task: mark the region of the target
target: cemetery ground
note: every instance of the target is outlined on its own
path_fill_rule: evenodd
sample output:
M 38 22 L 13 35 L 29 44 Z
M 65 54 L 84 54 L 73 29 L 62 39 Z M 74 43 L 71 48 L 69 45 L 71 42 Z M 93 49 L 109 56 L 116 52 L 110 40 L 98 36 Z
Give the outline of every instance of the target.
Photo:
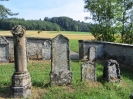
M 31 92 L 32 90 L 32 94 L 28 99 L 76 99 L 129 99 L 129 95 L 133 92 L 133 78 L 132 73 L 133 71 L 130 71 L 130 70 L 120 66 L 122 81 L 121 83 L 109 83 L 104 80 L 103 79 L 102 74 L 103 76 L 103 69 L 104 63 L 97 63 L 96 66 L 97 82 L 91 82 L 87 83 L 81 81 L 81 67 L 82 61 L 71 61 L 72 80 L 72 84 L 67 86 L 51 86 L 49 85 L 50 79 L 49 72 L 50 74 L 51 62 L 49 61 L 40 61 L 42 60 L 36 61 L 31 61 L 31 59 L 28 63 L 28 70 L 31 76 L 32 87 Z M 57 32 L 53 32 L 43 33 L 44 31 L 38 34 L 37 31 L 26 31 L 27 36 L 43 37 L 47 38 L 48 37 L 52 38 L 56 36 L 58 34 L 62 34 L 66 36 L 70 39 L 70 50 L 76 52 L 78 52 L 78 44 L 77 40 L 81 39 L 88 40 L 93 39 L 93 35 L 85 33 L 81 34 L 79 31 L 77 35 L 75 32 L 65 32 L 67 31 L 61 32 L 63 31 Z M 5 98 L 9 99 L 10 97 L 11 76 L 12 76 L 15 70 L 14 69 L 14 63 L 1 63 L 0 66 L 0 99 L 5 99 Z M 6 35 L 11 34 L 9 31 L 2 31 L 1 35 Z M 32 34 L 34 32 L 37 34 Z M 83 37 L 85 36 L 86 38 Z
M 129 96 L 133 90 L 133 77 L 131 72 L 122 67 L 119 69 L 121 69 L 122 81 L 121 83 L 109 83 L 105 81 L 102 79 L 103 69 L 103 64 L 99 63 L 96 66 L 97 82 L 91 82 L 87 83 L 85 82 L 81 82 L 81 67 L 80 67 L 82 63 L 81 61 L 71 61 L 71 68 L 73 76 L 72 79 L 72 84 L 67 86 L 51 86 L 49 85 L 50 77 L 49 79 L 50 67 L 50 61 L 29 61 L 28 65 L 28 69 L 31 75 L 32 83 L 32 94 L 28 99 L 72 99 L 128 99 Z M 14 64 L 12 63 L 2 63 L 4 64 L 0 64 L 0 99 L 10 98 L 10 88 L 9 88 L 11 84 L 11 76 L 14 72 Z

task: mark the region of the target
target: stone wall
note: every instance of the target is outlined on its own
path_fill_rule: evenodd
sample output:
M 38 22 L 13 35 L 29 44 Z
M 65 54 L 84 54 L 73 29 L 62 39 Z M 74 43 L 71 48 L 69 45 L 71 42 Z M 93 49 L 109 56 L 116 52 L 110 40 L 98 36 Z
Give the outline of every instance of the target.
M 51 51 L 50 51 L 46 53 L 45 54 L 47 57 L 43 56 L 44 54 L 42 54 L 42 49 L 45 41 L 47 41 L 51 42 L 51 39 L 50 38 L 46 38 L 32 37 L 26 37 L 27 41 L 27 55 L 30 60 L 35 60 L 33 59 L 37 60 L 44 59 L 45 60 L 49 60 L 51 57 Z M 4 36 L 9 43 L 9 59 L 10 61 L 14 61 L 14 52 L 13 37 L 11 36 Z M 52 44 L 48 45 L 51 46 L 51 45 Z
M 120 63 L 127 65 L 133 66 L 133 45 L 129 44 L 114 43 L 110 42 L 105 42 L 93 41 L 89 41 L 79 40 L 79 58 L 82 59 L 86 59 L 84 58 L 88 59 L 88 49 L 92 46 L 94 46 L 96 49 L 96 58 L 99 59 L 114 59 L 118 61 Z
M 0 62 L 8 62 L 9 60 L 8 61 L 9 53 L 9 43 L 6 39 L 5 37 L 0 37 Z

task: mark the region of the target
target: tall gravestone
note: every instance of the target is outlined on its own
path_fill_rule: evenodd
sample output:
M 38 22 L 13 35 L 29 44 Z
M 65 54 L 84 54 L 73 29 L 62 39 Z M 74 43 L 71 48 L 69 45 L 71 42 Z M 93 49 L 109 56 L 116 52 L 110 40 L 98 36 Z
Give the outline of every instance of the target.
M 47 59 L 51 59 L 51 41 L 50 40 L 46 40 L 42 46 L 42 56 L 43 60 Z
M 8 59 L 9 55 L 9 43 L 6 39 L 5 37 L 0 37 L 0 62 L 9 62 L 9 57 Z
M 88 81 L 86 82 L 92 81 L 96 81 L 96 73 L 95 62 L 87 61 L 85 62 L 81 65 L 81 72 L 82 70 L 81 75 L 81 80 L 84 81 Z
M 70 70 L 70 65 L 69 50 L 69 40 L 67 38 L 60 34 L 61 35 L 58 35 L 54 38 L 52 40 L 52 54 L 51 65 L 50 80 L 50 84 L 53 85 L 67 85 L 71 83 L 72 81 L 72 72 Z
M 25 97 L 25 98 L 29 96 L 31 93 L 31 78 L 29 73 L 27 69 L 27 64 L 26 49 L 26 39 L 25 34 L 26 28 L 24 26 L 18 25 L 14 27 L 13 28 L 11 32 L 13 36 L 14 42 L 14 50 L 15 66 L 15 71 L 12 77 L 12 83 L 11 88 L 13 95 L 13 97 Z
M 120 70 L 118 62 L 115 60 L 113 60 L 111 59 L 107 61 L 104 67 L 103 75 L 104 79 L 105 79 L 110 82 L 120 82 L 121 80 Z
M 96 57 L 96 48 L 93 46 L 91 46 L 88 50 L 88 57 L 89 61 L 95 61 Z

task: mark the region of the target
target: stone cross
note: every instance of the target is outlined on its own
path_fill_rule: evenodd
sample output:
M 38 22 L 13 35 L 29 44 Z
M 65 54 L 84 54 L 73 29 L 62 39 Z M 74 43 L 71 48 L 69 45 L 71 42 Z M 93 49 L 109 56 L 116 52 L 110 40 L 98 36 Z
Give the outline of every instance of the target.
M 54 38 L 52 40 L 52 52 L 51 65 L 50 80 L 50 84 L 53 85 L 67 85 L 71 83 L 72 81 L 72 72 L 70 70 L 70 65 L 69 50 L 69 40 L 67 38 L 60 34 L 61 35 L 58 35 Z
M 81 80 L 84 81 L 88 81 L 86 82 L 92 81 L 96 81 L 96 73 L 95 62 L 88 61 L 84 62 L 81 66 Z
M 13 27 L 11 31 L 12 35 L 13 35 L 14 43 L 14 50 L 15 66 L 15 72 L 12 77 L 12 83 L 11 88 L 13 95 L 13 97 L 24 97 L 24 98 L 28 97 L 31 93 L 31 78 L 29 73 L 27 69 L 27 63 L 26 48 L 26 39 L 25 34 L 26 28 L 24 26 L 18 25 L 14 27 Z
M 96 57 L 96 48 L 93 46 L 91 46 L 88 51 L 88 57 L 89 61 L 95 61 Z
M 118 62 L 115 60 L 113 60 L 111 59 L 107 61 L 104 67 L 103 75 L 104 79 L 105 79 L 110 82 L 120 82 L 121 80 L 120 70 Z

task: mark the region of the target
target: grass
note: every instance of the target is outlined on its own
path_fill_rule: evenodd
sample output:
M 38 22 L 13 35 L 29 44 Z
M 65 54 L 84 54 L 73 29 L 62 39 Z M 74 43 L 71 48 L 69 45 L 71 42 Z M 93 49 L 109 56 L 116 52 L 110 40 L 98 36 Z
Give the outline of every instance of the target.
M 49 85 L 50 61 L 30 61 L 28 64 L 28 69 L 31 75 L 32 83 L 32 95 L 27 99 L 40 99 L 38 98 L 45 99 L 129 99 L 129 95 L 133 92 L 133 79 L 132 72 L 130 72 L 124 68 L 121 68 L 122 82 L 118 84 L 119 83 L 109 83 L 105 81 L 102 79 L 103 65 L 99 64 L 96 65 L 97 75 L 97 82 L 91 82 L 87 83 L 85 82 L 81 82 L 81 67 L 82 62 L 71 61 L 71 68 L 73 76 L 72 79 L 73 80 L 71 85 L 67 86 L 54 86 L 50 87 Z M 10 90 L 9 88 L 11 84 L 11 76 L 13 75 L 14 71 L 14 64 L 1 64 L 0 67 L 0 99 L 9 98 L 10 96 Z
M 75 52 L 79 52 L 79 49 L 78 40 L 71 39 L 69 44 L 70 48 L 70 50 Z

